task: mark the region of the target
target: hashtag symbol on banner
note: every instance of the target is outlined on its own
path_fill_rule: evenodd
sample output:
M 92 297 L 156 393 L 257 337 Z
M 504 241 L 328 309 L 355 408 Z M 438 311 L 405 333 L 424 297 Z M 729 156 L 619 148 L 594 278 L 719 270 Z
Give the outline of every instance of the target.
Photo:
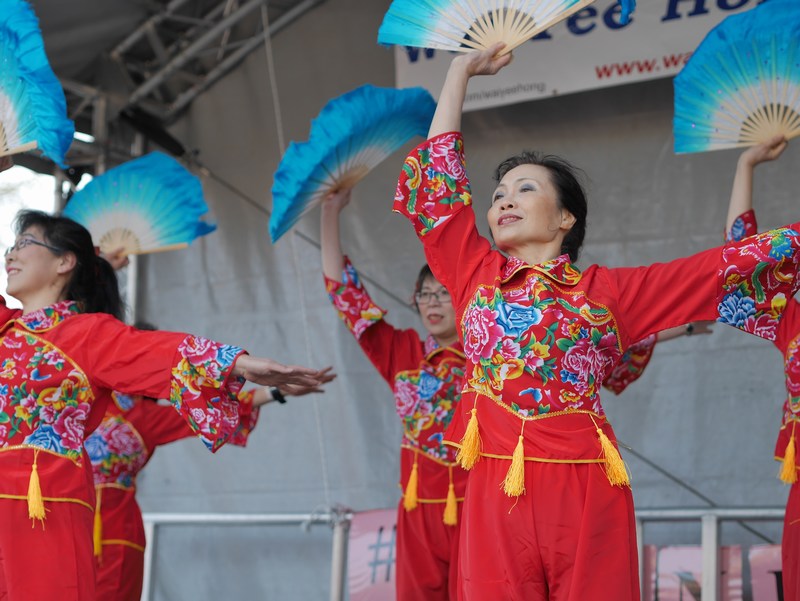
M 376 543 L 368 546 L 368 549 L 374 551 L 373 560 L 368 564 L 372 571 L 371 583 L 375 585 L 377 578 L 378 569 L 385 566 L 385 582 L 389 582 L 391 578 L 391 570 L 395 560 L 395 548 L 396 526 L 393 526 L 388 540 L 384 540 L 385 530 L 383 526 L 378 529 Z

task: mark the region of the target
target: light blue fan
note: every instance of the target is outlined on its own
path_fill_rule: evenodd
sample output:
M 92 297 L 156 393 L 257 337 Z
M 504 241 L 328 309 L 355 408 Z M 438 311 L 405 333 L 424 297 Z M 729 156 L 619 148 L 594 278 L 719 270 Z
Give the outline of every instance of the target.
M 328 102 L 312 124 L 308 142 L 291 143 L 283 157 L 276 173 L 272 190 L 273 212 L 270 221 L 270 233 L 272 241 L 276 241 L 300 219 L 304 213 L 323 200 L 329 192 L 352 188 L 373 168 L 415 136 L 425 136 L 430 125 L 435 108 L 435 102 L 429 93 L 422 88 L 396 89 L 364 85 Z
M 518 46 L 581 9 L 591 4 L 596 0 L 393 0 L 379 30 L 378 42 L 385 45 L 398 45 L 466 52 L 475 49 L 485 49 L 498 42 L 505 42 L 506 47 L 501 54 L 509 52 Z M 626 24 L 635 7 L 635 0 L 621 0 L 621 23 Z
M 74 132 L 74 123 L 67 118 L 64 92 L 48 63 L 37 20 L 29 4 L 22 0 L 0 0 L 0 156 L 15 154 L 38 148 L 43 154 L 64 168 L 64 156 L 72 141 Z
M 214 231 L 216 226 L 203 221 L 201 217 L 209 211 L 204 199 L 200 180 L 174 159 L 160 152 L 154 152 L 140 158 L 129 161 L 95 178 L 71 198 L 63 214 L 85 226 L 91 233 L 94 241 L 105 254 L 123 248 L 125 254 L 140 254 L 184 248 L 196 238 Z
M 729 16 L 707 35 L 674 82 L 674 146 L 677 153 L 699 152 L 760 144 L 781 133 L 788 139 L 800 134 L 800 0 L 769 0 L 750 11 Z

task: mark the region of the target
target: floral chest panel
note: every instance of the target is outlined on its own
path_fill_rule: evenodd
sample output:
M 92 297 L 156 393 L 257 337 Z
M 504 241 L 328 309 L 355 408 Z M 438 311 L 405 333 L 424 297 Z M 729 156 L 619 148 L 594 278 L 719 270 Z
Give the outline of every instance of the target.
M 784 358 L 784 363 L 785 381 L 787 393 L 787 398 L 784 410 L 784 422 L 794 419 L 800 419 L 800 335 L 798 335 L 788 345 Z
M 150 458 L 150 453 L 141 436 L 134 426 L 121 415 L 107 415 L 99 426 L 86 441 L 85 446 L 92 464 L 95 485 L 108 484 L 113 484 L 128 488 L 134 487 L 136 476 Z
M 47 341 L 32 333 L 9 328 L 0 339 L 3 360 L 0 369 L 0 447 L 23 445 L 34 446 L 80 461 L 85 429 L 94 396 L 87 377 L 62 351 Z
M 531 417 L 557 411 L 580 409 L 601 413 L 599 391 L 603 381 L 612 371 L 621 356 L 617 326 L 612 313 L 606 306 L 590 299 L 586 292 L 574 286 L 561 285 L 531 269 L 517 274 L 507 282 L 479 286 L 464 312 L 461 321 L 467 365 L 467 390 L 486 396 L 522 417 Z
M 418 369 L 397 372 L 394 382 L 394 393 L 397 412 L 402 421 L 404 434 L 404 443 L 417 448 L 436 459 L 447 461 L 451 460 L 452 451 L 443 444 L 443 435 L 451 420 L 460 397 L 464 379 L 464 359 L 454 356 L 446 356 L 435 362 L 424 360 Z

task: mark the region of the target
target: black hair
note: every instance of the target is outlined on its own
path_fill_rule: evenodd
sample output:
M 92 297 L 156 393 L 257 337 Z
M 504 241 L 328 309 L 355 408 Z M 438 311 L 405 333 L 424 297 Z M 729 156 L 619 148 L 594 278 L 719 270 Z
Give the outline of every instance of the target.
M 421 291 L 423 285 L 426 279 L 431 278 L 435 278 L 429 265 L 425 264 L 420 270 L 416 280 L 414 290 L 413 305 L 416 311 L 419 312 L 418 304 L 416 298 L 417 294 Z
M 572 262 L 577 261 L 585 237 L 588 208 L 585 190 L 581 182 L 582 171 L 561 157 L 529 151 L 524 151 L 503 161 L 495 170 L 494 179 L 498 182 L 511 170 L 521 165 L 531 164 L 547 168 L 552 183 L 557 192 L 559 207 L 568 210 L 575 218 L 575 223 L 565 237 L 562 243 L 561 252 L 568 254 Z
M 149 322 L 142 320 L 137 320 L 133 325 L 134 328 L 141 330 L 150 331 L 154 331 L 158 330 L 157 326 Z
M 16 215 L 14 229 L 18 236 L 33 227 L 40 229 L 46 243 L 59 250 L 50 250 L 59 257 L 68 252 L 75 254 L 76 265 L 68 284 L 65 293 L 67 299 L 77 302 L 82 311 L 89 313 L 108 313 L 119 319 L 123 319 L 123 305 L 115 272 L 108 262 L 96 254 L 90 233 L 83 226 L 68 218 L 33 210 L 23 210 Z

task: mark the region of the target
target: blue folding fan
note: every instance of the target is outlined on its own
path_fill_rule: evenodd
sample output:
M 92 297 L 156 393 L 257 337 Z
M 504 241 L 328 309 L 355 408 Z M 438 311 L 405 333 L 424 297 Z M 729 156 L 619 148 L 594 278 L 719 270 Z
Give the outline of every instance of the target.
M 328 102 L 312 124 L 308 142 L 291 143 L 283 157 L 276 173 L 272 190 L 273 210 L 270 221 L 270 233 L 272 241 L 276 241 L 300 219 L 304 213 L 323 200 L 328 193 L 354 187 L 369 171 L 415 136 L 425 136 L 430 125 L 435 108 L 435 102 L 429 93 L 422 88 L 396 89 L 364 85 Z
M 674 82 L 674 147 L 676 153 L 698 152 L 755 145 L 768 140 L 779 133 L 789 139 L 800 134 L 800 0 L 769 0 L 750 11 L 729 16 L 707 35 Z
M 0 156 L 15 154 L 38 148 L 43 154 L 64 168 L 64 156 L 71 143 L 74 132 L 74 124 L 66 116 L 66 102 L 63 89 L 49 66 L 37 20 L 29 4 L 22 0 L 0 0 Z
M 214 231 L 216 226 L 205 222 L 200 218 L 209 211 L 204 199 L 200 180 L 174 159 L 160 152 L 155 152 L 125 163 L 94 179 L 71 198 L 63 214 L 85 226 L 91 232 L 94 242 L 106 254 L 123 247 L 125 254 L 141 254 L 183 248 L 196 238 Z
M 393 0 L 379 30 L 377 42 L 387 45 L 398 45 L 466 52 L 475 49 L 484 49 L 500 41 L 507 43 L 502 55 L 508 52 L 579 10 L 593 3 L 596 0 Z M 626 24 L 635 7 L 635 0 L 621 0 L 621 22 Z

